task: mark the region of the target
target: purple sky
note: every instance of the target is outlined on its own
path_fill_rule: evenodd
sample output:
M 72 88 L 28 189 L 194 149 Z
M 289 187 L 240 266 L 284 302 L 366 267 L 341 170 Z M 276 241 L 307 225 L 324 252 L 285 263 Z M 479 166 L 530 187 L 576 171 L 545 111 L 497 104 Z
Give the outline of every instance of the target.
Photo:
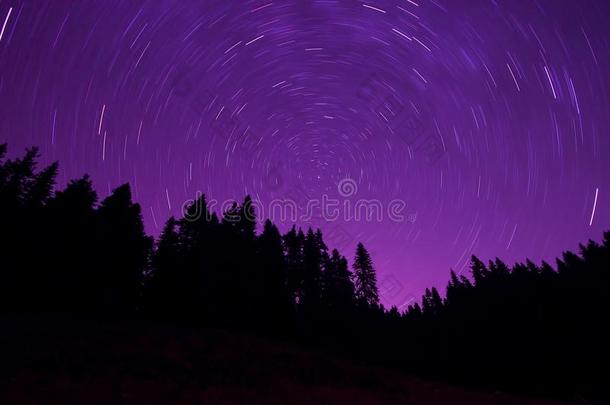
M 606 0 L 513 0 L 334 0 L 238 1 L 218 0 L 84 1 L 0 0 L 0 142 L 8 142 L 13 156 L 29 145 L 39 145 L 45 162 L 60 160 L 60 187 L 70 179 L 89 172 L 102 198 L 119 184 L 130 181 L 150 233 L 157 234 L 168 215 L 179 215 L 183 202 L 201 191 L 213 199 L 242 198 L 247 192 L 265 205 L 274 198 L 319 199 L 323 195 L 340 199 L 337 184 L 351 178 L 358 188 L 348 201 L 376 198 L 385 205 L 396 198 L 406 201 L 405 220 L 314 222 L 325 230 L 330 247 L 339 247 L 351 260 L 356 242 L 361 240 L 373 254 L 385 303 L 401 305 L 430 285 L 445 286 L 450 268 L 464 272 L 472 252 L 484 259 L 498 256 L 510 261 L 551 259 L 610 228 L 610 134 L 610 3 Z

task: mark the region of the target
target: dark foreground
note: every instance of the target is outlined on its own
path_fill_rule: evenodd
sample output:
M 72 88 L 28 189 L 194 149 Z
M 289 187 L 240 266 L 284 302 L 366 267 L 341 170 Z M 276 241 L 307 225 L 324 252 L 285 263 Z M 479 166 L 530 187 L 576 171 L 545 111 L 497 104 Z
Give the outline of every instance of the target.
M 242 334 L 197 328 L 127 323 L 93 322 L 81 319 L 44 319 L 29 317 L 2 317 L 0 344 L 0 403 L 85 403 L 90 404 L 153 403 L 192 403 L 343 404 L 554 404 L 563 402 L 526 399 L 503 393 L 487 393 L 431 382 L 346 359 Z

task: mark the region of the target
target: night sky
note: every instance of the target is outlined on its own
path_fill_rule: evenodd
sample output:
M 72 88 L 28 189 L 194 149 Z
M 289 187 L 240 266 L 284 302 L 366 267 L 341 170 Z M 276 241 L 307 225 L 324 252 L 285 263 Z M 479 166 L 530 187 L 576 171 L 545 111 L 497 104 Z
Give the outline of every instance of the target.
M 8 142 L 12 157 L 28 146 L 39 145 L 44 162 L 60 161 L 59 185 L 89 172 L 102 199 L 116 186 L 129 181 L 142 210 L 148 233 L 156 235 L 169 215 L 180 215 L 182 205 L 199 191 L 220 202 L 249 194 L 264 207 L 273 199 L 291 198 L 300 205 L 324 195 L 345 202 L 376 199 L 385 207 L 394 200 L 404 200 L 403 219 L 325 221 L 317 215 L 299 225 L 321 227 L 331 248 L 338 247 L 351 261 L 356 243 L 361 240 L 373 254 L 384 303 L 402 306 L 429 286 L 445 286 L 451 268 L 463 273 L 473 252 L 485 260 L 498 256 L 509 262 L 526 259 L 549 260 L 610 228 L 610 133 L 610 0 L 569 0 L 317 0 L 255 1 L 219 0 L 84 1 L 0 0 L 0 142 Z M 291 222 L 277 220 L 285 231 Z

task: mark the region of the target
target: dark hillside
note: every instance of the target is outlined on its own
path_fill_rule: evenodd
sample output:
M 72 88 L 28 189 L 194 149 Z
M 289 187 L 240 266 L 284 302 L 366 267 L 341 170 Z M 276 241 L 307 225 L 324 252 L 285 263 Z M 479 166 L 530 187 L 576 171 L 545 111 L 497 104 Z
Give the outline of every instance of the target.
M 215 330 L 142 323 L 103 323 L 71 318 L 45 320 L 32 317 L 4 318 L 2 322 L 4 332 L 0 338 L 1 378 L 0 403 L 81 403 L 96 404 L 147 403 L 184 403 L 345 404 L 559 404 L 563 402 L 528 400 L 502 393 L 485 393 L 457 388 L 366 365 L 362 363 L 253 336 Z

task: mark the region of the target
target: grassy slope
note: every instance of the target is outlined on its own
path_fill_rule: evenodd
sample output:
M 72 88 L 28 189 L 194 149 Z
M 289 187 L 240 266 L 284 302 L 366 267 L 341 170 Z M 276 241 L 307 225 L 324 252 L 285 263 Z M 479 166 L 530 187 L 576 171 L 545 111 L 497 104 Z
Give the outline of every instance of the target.
M 212 330 L 181 329 L 177 327 L 117 324 L 97 324 L 81 319 L 65 319 L 43 320 L 32 318 L 0 317 L 0 403 L 147 403 L 182 403 L 349 404 L 511 404 L 556 403 L 528 400 L 500 393 L 483 393 L 420 380 L 413 377 L 281 343 L 245 335 Z

